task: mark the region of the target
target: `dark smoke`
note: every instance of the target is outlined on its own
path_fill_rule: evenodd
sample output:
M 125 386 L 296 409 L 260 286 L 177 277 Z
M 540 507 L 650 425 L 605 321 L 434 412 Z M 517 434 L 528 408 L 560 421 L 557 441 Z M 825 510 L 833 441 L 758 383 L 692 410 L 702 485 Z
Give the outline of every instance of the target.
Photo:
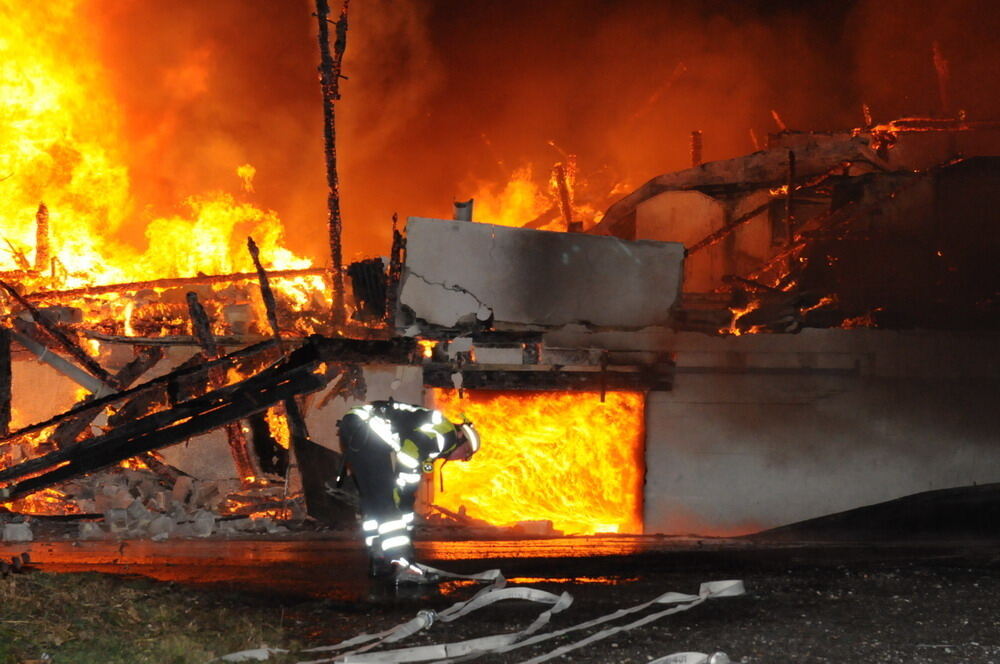
M 451 200 L 468 198 L 473 180 L 504 181 L 514 167 L 531 162 L 543 173 L 561 154 L 548 143 L 578 155 L 582 174 L 638 185 L 652 176 L 688 166 L 690 130 L 703 130 L 705 160 L 730 157 L 751 151 L 750 129 L 762 138 L 775 129 L 773 108 L 791 129 L 837 129 L 862 125 L 862 103 L 868 103 L 877 122 L 908 115 L 943 114 L 931 45 L 948 63 L 950 111 L 966 110 L 970 118 L 999 117 L 1000 5 L 990 0 L 744 1 L 597 0 L 353 0 L 339 126 L 347 259 L 388 252 L 390 215 L 449 216 Z M 239 190 L 234 168 L 248 161 L 258 169 L 252 201 L 278 211 L 286 224 L 291 248 L 325 262 L 325 197 L 315 24 L 309 0 L 173 0 L 169 3 L 91 1 L 86 8 L 102 34 L 104 57 L 124 115 L 138 202 L 152 212 L 172 211 L 186 196 L 210 189 Z M 141 237 L 142 215 L 131 225 Z

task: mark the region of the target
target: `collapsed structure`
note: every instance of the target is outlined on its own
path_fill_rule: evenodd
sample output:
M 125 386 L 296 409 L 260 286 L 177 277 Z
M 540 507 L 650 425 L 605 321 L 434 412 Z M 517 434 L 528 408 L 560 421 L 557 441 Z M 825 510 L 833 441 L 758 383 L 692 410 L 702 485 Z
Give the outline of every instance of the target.
M 61 414 L 46 413 L 0 441 L 0 480 L 10 498 L 22 498 L 46 487 L 63 487 L 49 498 L 101 515 L 120 532 L 192 534 L 181 526 L 201 519 L 198 535 L 213 531 L 215 515 L 289 517 L 300 492 L 313 516 L 349 524 L 351 508 L 325 484 L 340 470 L 333 423 L 358 401 L 391 398 L 466 412 L 480 425 L 487 445 L 468 468 L 451 465 L 422 492 L 426 518 L 468 526 L 507 525 L 529 534 L 616 532 L 736 534 L 930 489 L 996 481 L 998 418 L 989 402 L 997 387 L 997 180 L 1000 176 L 1000 124 L 909 119 L 843 134 L 782 132 L 765 151 L 658 177 L 613 205 L 589 233 L 537 231 L 455 220 L 410 219 L 386 266 L 378 259 L 349 266 L 356 308 L 351 327 L 318 328 L 320 306 L 292 306 L 292 296 L 271 292 L 270 279 L 317 274 L 267 274 L 256 255 L 258 274 L 220 276 L 220 289 L 200 293 L 209 302 L 238 280 L 257 279 L 256 306 L 212 303 L 213 321 L 194 296 L 151 283 L 119 286 L 136 303 L 155 300 L 162 305 L 116 329 L 98 331 L 88 306 L 115 287 L 70 293 L 33 293 L 8 285 L 14 330 L 4 336 L 0 356 L 10 358 L 11 339 L 52 366 L 14 355 L 13 369 L 0 362 L 0 401 L 17 406 L 44 385 L 53 407 L 71 393 L 66 375 L 91 393 Z M 144 476 L 107 492 L 77 478 L 139 456 Z M 175 490 L 180 476 L 211 484 L 206 490 Z M 150 333 L 167 310 L 173 312 L 169 336 Z M 88 338 L 101 346 L 96 358 L 80 342 Z M 37 502 L 8 505 L 31 512 Z M 154 369 L 166 353 L 170 365 Z

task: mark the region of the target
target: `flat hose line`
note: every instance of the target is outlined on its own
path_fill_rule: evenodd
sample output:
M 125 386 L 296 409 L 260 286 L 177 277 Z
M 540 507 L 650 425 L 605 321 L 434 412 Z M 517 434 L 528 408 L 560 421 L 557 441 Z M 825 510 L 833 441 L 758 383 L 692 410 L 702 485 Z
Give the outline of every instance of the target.
M 333 645 L 307 649 L 302 653 L 328 653 L 347 650 L 330 658 L 301 661 L 297 664 L 396 664 L 433 661 L 437 664 L 455 664 L 472 660 L 487 654 L 499 654 L 544 642 L 570 633 L 592 628 L 645 610 L 656 605 L 673 604 L 671 608 L 652 613 L 627 624 L 608 627 L 583 638 L 523 662 L 522 664 L 539 664 L 610 637 L 651 623 L 664 617 L 690 609 L 709 599 L 745 595 L 744 584 L 739 580 L 714 581 L 701 584 L 697 595 L 667 592 L 649 601 L 556 631 L 533 635 L 548 623 L 553 615 L 567 609 L 574 600 L 568 592 L 557 594 L 529 587 L 506 587 L 506 580 L 498 568 L 471 575 L 455 574 L 420 564 L 423 571 L 443 578 L 469 580 L 490 583 L 467 600 L 456 603 L 442 611 L 422 610 L 413 618 L 396 626 L 375 634 L 362 634 Z M 522 630 L 455 642 L 369 652 L 380 645 L 398 642 L 430 627 L 436 622 L 452 622 L 481 608 L 510 598 L 551 605 Z M 682 652 L 661 657 L 649 664 L 721 664 L 728 661 L 724 654 L 709 655 L 695 652 Z M 227 662 L 266 661 L 271 654 L 283 654 L 290 651 L 265 647 L 233 653 L 219 658 Z

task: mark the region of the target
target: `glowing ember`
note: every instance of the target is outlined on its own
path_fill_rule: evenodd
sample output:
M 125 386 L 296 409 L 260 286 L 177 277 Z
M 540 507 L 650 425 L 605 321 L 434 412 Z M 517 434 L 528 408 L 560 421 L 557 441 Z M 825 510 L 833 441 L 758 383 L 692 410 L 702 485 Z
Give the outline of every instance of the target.
M 422 357 L 425 358 L 430 359 L 433 355 L 434 348 L 437 346 L 437 342 L 432 340 L 424 340 L 422 339 L 417 341 L 419 348 L 420 346 Z
M 434 403 L 452 419 L 459 419 L 463 413 L 475 423 L 483 438 L 483 447 L 470 463 L 449 463 L 443 468 L 444 492 L 436 492 L 431 502 L 448 510 L 503 527 L 526 521 L 551 520 L 554 528 L 567 534 L 591 534 L 600 532 L 641 533 L 644 468 L 643 436 L 644 396 L 640 393 L 611 392 L 601 404 L 599 393 L 537 392 L 478 392 L 465 394 L 463 400 L 452 390 L 434 390 Z
M 823 296 L 815 305 L 805 308 L 801 309 L 800 314 L 805 314 L 809 312 L 826 306 L 837 302 L 837 298 L 834 296 Z
M 732 317 L 729 327 L 720 329 L 719 332 L 722 334 L 730 334 L 736 336 L 748 333 L 754 333 L 757 331 L 756 326 L 748 330 L 742 330 L 738 324 L 740 319 L 761 306 L 760 300 L 752 300 L 746 307 L 740 308 L 735 308 L 731 307 Z
M 65 493 L 53 488 L 47 488 L 17 500 L 0 503 L 0 508 L 4 508 L 14 512 L 23 514 L 44 515 L 78 514 L 80 510 L 68 497 Z

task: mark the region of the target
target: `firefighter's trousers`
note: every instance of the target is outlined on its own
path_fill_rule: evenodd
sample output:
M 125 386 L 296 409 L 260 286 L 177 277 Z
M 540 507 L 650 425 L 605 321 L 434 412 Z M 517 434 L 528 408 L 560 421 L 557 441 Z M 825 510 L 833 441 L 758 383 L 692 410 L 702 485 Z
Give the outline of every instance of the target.
M 354 414 L 348 414 L 339 423 L 340 444 L 358 488 L 360 496 L 360 504 L 365 542 L 373 562 L 373 569 L 395 560 L 414 561 L 413 548 L 410 534 L 414 518 L 413 507 L 417 485 L 399 487 L 394 449 L 373 433 L 366 422 Z

